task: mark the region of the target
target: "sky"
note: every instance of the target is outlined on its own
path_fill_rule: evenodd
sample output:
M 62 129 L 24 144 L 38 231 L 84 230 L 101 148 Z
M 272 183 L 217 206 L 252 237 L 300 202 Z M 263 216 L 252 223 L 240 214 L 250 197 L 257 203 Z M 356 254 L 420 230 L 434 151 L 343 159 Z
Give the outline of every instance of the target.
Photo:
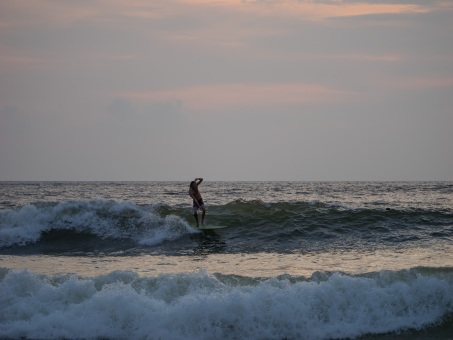
M 127 0 L 1 0 L 0 5 L 0 181 L 142 180 L 157 181 L 186 180 L 201 177 L 208 181 L 278 180 L 283 181 L 344 181 L 453 180 L 453 1 L 445 0 Z

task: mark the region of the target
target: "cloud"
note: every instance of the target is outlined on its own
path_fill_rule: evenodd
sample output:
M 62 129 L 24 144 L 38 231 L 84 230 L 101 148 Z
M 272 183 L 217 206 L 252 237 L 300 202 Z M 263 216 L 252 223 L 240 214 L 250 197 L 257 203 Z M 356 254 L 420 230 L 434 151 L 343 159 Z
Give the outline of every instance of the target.
M 196 167 L 189 142 L 199 131 L 209 155 L 218 155 L 218 159 L 203 163 L 227 175 L 233 167 L 224 163 L 223 156 L 234 149 L 236 158 L 231 164 L 243 164 L 251 169 L 248 174 L 240 170 L 236 178 L 255 178 L 254 173 L 277 174 L 295 164 L 292 178 L 315 179 L 320 168 L 326 168 L 326 178 L 367 178 L 366 173 L 356 170 L 354 164 L 370 161 L 389 166 L 387 154 L 398 160 L 408 152 L 421 157 L 418 147 L 425 142 L 430 145 L 429 161 L 419 161 L 434 167 L 450 158 L 451 125 L 452 53 L 451 16 L 453 1 L 421 0 L 270 0 L 266 1 L 232 0 L 221 1 L 193 0 L 4 0 L 0 2 L 0 144 L 3 179 L 15 178 L 19 168 L 25 178 L 122 178 L 127 172 L 130 179 L 167 178 L 170 170 L 175 170 L 174 179 L 185 175 L 187 163 Z M 250 168 L 270 151 L 279 158 L 268 167 Z M 415 166 L 409 164 L 390 178 L 401 178 Z M 314 160 L 311 175 L 305 171 L 307 157 Z M 408 122 L 418 129 L 407 136 Z M 349 162 L 343 158 L 343 150 L 350 150 Z M 62 163 L 72 164 L 61 171 Z M 338 165 L 344 161 L 344 173 Z
M 122 97 L 141 102 L 156 103 L 168 101 L 180 103 L 186 110 L 194 110 L 211 111 L 220 108 L 226 109 L 231 108 L 260 108 L 272 106 L 280 106 L 310 103 L 325 103 L 335 101 L 351 100 L 357 94 L 350 92 L 314 84 L 294 83 L 268 83 L 266 84 L 261 83 L 257 84 L 233 84 L 201 85 L 164 91 L 140 92 L 123 93 Z
M 109 114 L 110 114 L 114 117 L 120 119 L 129 119 L 135 116 L 138 112 L 137 108 L 133 106 L 133 104 L 129 101 L 123 98 L 115 98 L 108 106 L 107 110 Z
M 107 108 L 108 114 L 120 121 L 134 123 L 139 122 L 144 122 L 148 120 L 157 118 L 161 120 L 179 116 L 181 106 L 181 100 L 173 98 L 170 99 L 156 100 L 148 102 L 130 100 L 130 98 L 118 97 L 111 101 Z
M 396 78 L 394 77 L 390 77 L 380 78 L 379 82 L 383 85 L 388 88 L 402 90 L 413 90 L 420 91 L 432 89 L 444 89 L 453 88 L 453 77 L 445 76 L 423 76 L 419 76 L 401 77 Z
M 25 0 L 4 0 L 0 2 L 0 20 L 1 24 L 4 28 L 31 27 L 38 25 L 55 26 L 67 26 L 76 21 L 84 20 L 95 17 L 98 12 L 96 7 L 92 2 L 82 1 L 72 1 L 68 0 L 62 1 L 40 0 L 29 1 Z
M 5 49 L 0 48 L 0 65 L 3 65 L 2 73 L 10 73 L 18 70 L 29 69 L 48 69 L 58 67 L 62 64 L 62 60 L 58 60 L 54 58 L 45 58 L 28 55 L 21 53 L 17 51 L 5 51 Z
M 105 0 L 83 1 L 63 0 L 59 1 L 47 0 L 5 0 L 0 3 L 0 27 L 34 26 L 38 24 L 67 26 L 79 21 L 92 22 L 102 22 L 107 23 L 119 20 L 123 17 L 133 17 L 145 20 L 166 18 L 176 16 L 185 16 L 191 13 L 199 13 L 206 10 L 226 14 L 225 11 L 251 13 L 258 15 L 271 16 L 291 15 L 303 18 L 312 18 L 316 19 L 337 17 L 385 14 L 425 13 L 437 10 L 453 10 L 453 6 L 450 2 L 433 0 L 428 3 L 424 1 L 361 1 L 345 0 L 325 1 L 303 0 L 296 1 L 292 0 L 230 0 L 209 2 L 204 0 L 158 0 L 154 1 L 134 0 Z
M 425 13 L 431 11 L 445 3 L 433 1 L 429 5 L 419 4 L 413 2 L 403 3 L 400 1 L 385 1 L 373 2 L 369 1 L 327 0 L 322 1 L 306 0 L 295 1 L 293 0 L 277 0 L 273 1 L 265 0 L 229 0 L 225 1 L 214 2 L 211 6 L 221 6 L 225 8 L 233 8 L 237 10 L 256 13 L 261 15 L 272 16 L 289 15 L 307 19 L 321 19 L 339 17 L 360 16 L 367 15 L 390 14 Z M 200 6 L 208 4 L 204 0 L 181 0 L 181 3 Z

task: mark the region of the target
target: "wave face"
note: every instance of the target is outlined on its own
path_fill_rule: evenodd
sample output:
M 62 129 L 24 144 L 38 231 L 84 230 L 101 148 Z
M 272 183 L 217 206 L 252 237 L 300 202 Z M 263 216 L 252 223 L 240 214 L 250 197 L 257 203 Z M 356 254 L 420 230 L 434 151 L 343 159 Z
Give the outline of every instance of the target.
M 254 252 L 265 251 L 288 252 L 345 249 L 388 247 L 452 241 L 453 237 L 453 213 L 449 211 L 422 209 L 408 209 L 358 208 L 337 204 L 318 202 L 285 202 L 267 203 L 260 200 L 236 200 L 227 204 L 209 207 L 208 220 L 210 224 L 225 225 L 230 227 L 212 234 L 221 238 L 221 242 L 229 245 L 225 251 L 232 252 Z M 0 251 L 37 251 L 41 249 L 60 252 L 102 252 L 110 254 L 123 251 L 154 252 L 176 252 L 191 249 L 196 241 L 191 235 L 199 233 L 193 226 L 192 208 L 171 206 L 165 204 L 141 205 L 131 202 L 119 202 L 112 200 L 98 199 L 94 200 L 30 204 L 20 208 L 0 210 Z
M 113 272 L 107 275 L 85 278 L 74 275 L 53 276 L 37 275 L 27 271 L 0 269 L 0 338 L 38 338 L 179 339 L 315 339 L 352 338 L 368 334 L 377 334 L 423 328 L 431 326 L 446 334 L 450 331 L 453 314 L 453 271 L 449 269 L 416 269 L 393 272 L 381 272 L 358 276 L 351 276 L 339 273 L 316 273 L 310 278 L 286 276 L 268 279 L 250 278 L 220 274 L 210 275 L 201 270 L 193 273 L 140 277 L 131 271 Z
M 177 239 L 182 235 L 194 232 L 184 220 L 174 215 L 161 216 L 153 211 L 152 207 L 140 207 L 133 203 L 98 199 L 98 200 L 63 202 L 54 204 L 48 203 L 33 205 L 27 205 L 17 210 L 4 210 L 0 212 L 0 247 L 25 246 L 39 242 L 55 246 L 64 251 L 66 247 L 70 247 L 78 238 L 81 243 L 86 242 L 103 244 L 103 240 L 117 240 L 129 242 L 131 245 L 138 244 L 150 245 L 159 244 L 166 240 Z

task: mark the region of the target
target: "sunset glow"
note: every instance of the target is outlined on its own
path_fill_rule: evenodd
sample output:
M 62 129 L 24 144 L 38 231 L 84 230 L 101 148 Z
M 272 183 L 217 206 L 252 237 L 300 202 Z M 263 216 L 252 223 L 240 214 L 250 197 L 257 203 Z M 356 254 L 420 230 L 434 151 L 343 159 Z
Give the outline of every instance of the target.
M 261 136 L 275 136 L 271 148 L 288 150 L 263 178 L 273 179 L 281 164 L 291 164 L 291 178 L 317 179 L 320 169 L 331 169 L 329 179 L 451 179 L 453 135 L 448 127 L 453 125 L 451 112 L 453 80 L 453 2 L 441 0 L 396 1 L 316 0 L 237 0 L 215 1 L 193 0 L 96 0 L 92 1 L 6 0 L 0 2 L 0 152 L 0 174 L 6 179 L 36 179 L 75 178 L 92 165 L 92 173 L 108 171 L 121 173 L 122 164 L 110 146 L 128 151 L 130 167 L 136 169 L 131 179 L 158 179 L 167 177 L 166 163 L 144 158 L 137 151 L 137 144 L 151 147 L 153 156 L 187 166 L 182 146 L 187 143 L 187 130 L 213 136 L 212 153 L 228 152 L 230 137 L 216 129 L 221 126 L 237 130 L 236 117 L 246 117 L 234 140 L 245 148 L 235 148 L 239 164 L 248 164 L 251 154 L 262 155 L 263 145 L 249 142 Z M 170 149 L 153 148 L 156 139 L 167 140 L 172 140 Z M 220 165 L 211 169 L 219 179 L 231 172 Z M 184 177 L 187 169 L 176 166 L 178 179 Z M 250 163 L 249 173 L 262 172 Z M 269 139 L 263 138 L 261 144 L 267 144 Z

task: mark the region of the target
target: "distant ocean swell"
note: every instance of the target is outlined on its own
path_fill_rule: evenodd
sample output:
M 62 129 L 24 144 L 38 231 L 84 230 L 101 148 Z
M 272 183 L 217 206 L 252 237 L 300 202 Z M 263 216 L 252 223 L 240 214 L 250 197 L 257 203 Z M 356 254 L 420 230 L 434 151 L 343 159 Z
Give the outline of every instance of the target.
M 257 248 L 260 244 L 285 241 L 288 248 L 295 248 L 299 239 L 321 242 L 327 239 L 343 239 L 353 237 L 359 244 L 368 242 L 389 244 L 437 239 L 449 241 L 453 239 L 453 215 L 451 211 L 415 209 L 360 208 L 317 202 L 291 202 L 265 203 L 259 200 L 249 201 L 237 200 L 224 205 L 208 207 L 208 223 L 230 226 L 226 232 L 232 238 L 253 238 Z M 64 242 L 65 237 L 86 237 L 101 240 L 126 240 L 134 244 L 153 246 L 177 239 L 197 232 L 192 226 L 191 206 L 147 205 L 138 205 L 134 203 L 99 199 L 97 200 L 73 201 L 54 203 L 37 203 L 24 206 L 20 208 L 0 210 L 0 248 L 25 246 L 39 242 Z
M 79 277 L 75 275 L 53 276 L 38 275 L 27 271 L 0 269 L 0 338 L 37 338 L 180 339 L 317 339 L 350 338 L 373 334 L 422 329 L 435 326 L 447 333 L 453 316 L 453 270 L 449 268 L 426 269 L 420 268 L 393 272 L 385 271 L 357 276 L 335 273 L 316 272 L 310 278 L 285 276 L 268 279 L 251 278 L 217 274 L 211 275 L 203 271 L 184 274 L 162 275 L 155 277 L 139 277 L 135 272 L 121 271 L 90 278 Z

